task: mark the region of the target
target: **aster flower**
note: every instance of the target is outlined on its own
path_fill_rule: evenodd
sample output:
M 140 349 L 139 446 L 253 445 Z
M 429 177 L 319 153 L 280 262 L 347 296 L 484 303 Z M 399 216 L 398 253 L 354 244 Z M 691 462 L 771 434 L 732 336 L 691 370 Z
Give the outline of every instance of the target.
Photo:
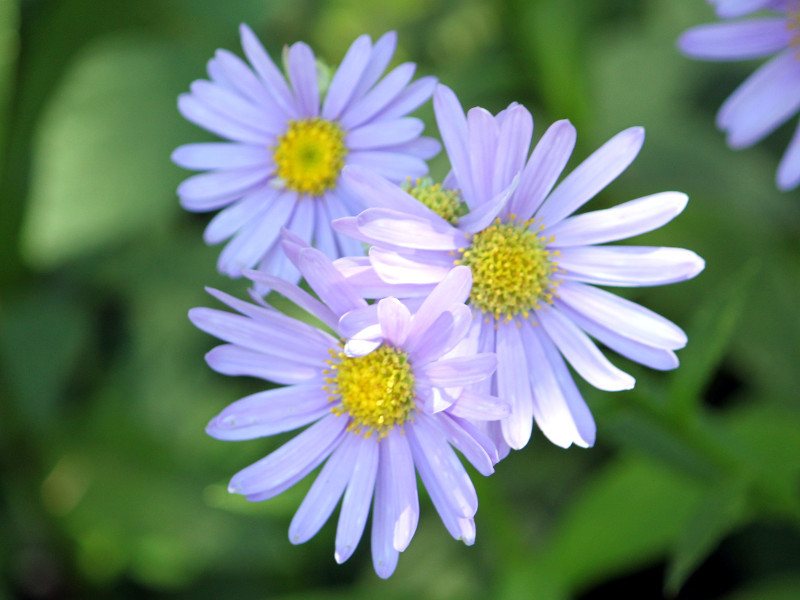
M 512 413 L 500 423 L 491 424 L 494 439 L 518 450 L 530 440 L 533 420 L 551 441 L 566 448 L 573 443 L 587 448 L 595 443 L 595 423 L 569 372 L 564 359 L 589 383 L 603 390 L 631 389 L 635 380 L 611 363 L 588 336 L 632 360 L 657 369 L 672 369 L 679 364 L 673 351 L 686 345 L 686 335 L 673 323 L 637 304 L 594 286 L 651 286 L 681 281 L 698 275 L 705 263 L 695 254 L 685 249 L 641 246 L 597 245 L 644 233 L 665 224 L 682 211 L 688 198 L 679 192 L 665 192 L 634 200 L 613 208 L 570 216 L 615 178 L 633 161 L 643 142 L 644 130 L 634 127 L 616 135 L 555 186 L 571 154 L 577 136 L 569 121 L 558 121 L 546 131 L 528 159 L 533 127 L 532 116 L 516 103 L 495 117 L 481 108 L 473 108 L 466 117 L 454 93 L 440 84 L 434 94 L 435 114 L 452 168 L 442 187 L 411 190 L 411 195 L 376 175 L 357 168 L 345 169 L 343 184 L 373 207 L 356 216 L 334 222 L 336 229 L 372 245 L 368 259 L 337 260 L 341 272 L 380 293 L 396 284 L 407 294 L 425 293 L 457 265 L 469 266 L 474 279 L 469 301 L 473 314 L 472 328 L 456 352 L 497 352 L 499 365 L 494 376 L 477 387 L 484 393 L 494 393 L 511 403 Z M 464 202 L 463 210 L 445 209 Z
M 206 432 L 221 440 L 248 440 L 311 425 L 286 444 L 234 476 L 228 489 L 257 502 L 280 494 L 325 463 L 290 524 L 290 542 L 304 543 L 322 527 L 342 497 L 334 558 L 341 563 L 351 555 L 360 540 L 372 503 L 371 545 L 374 567 L 380 577 L 389 577 L 416 530 L 419 512 L 415 469 L 449 533 L 470 545 L 474 543 L 477 494 L 452 445 L 481 473 L 488 476 L 499 456 L 490 439 L 472 424 L 474 420 L 496 419 L 508 414 L 508 405 L 495 397 L 470 391 L 465 388 L 490 376 L 496 366 L 496 356 L 487 353 L 442 359 L 468 332 L 471 313 L 464 303 L 472 283 L 469 268 L 454 269 L 412 312 L 395 298 L 384 298 L 370 306 L 320 251 L 304 245 L 297 237 L 288 236 L 284 248 L 320 300 L 292 284 L 262 273 L 248 271 L 247 276 L 282 294 L 323 322 L 341 338 L 289 317 L 267 306 L 240 301 L 214 289 L 210 293 L 242 315 L 206 308 L 194 308 L 189 314 L 194 325 L 228 343 L 212 350 L 206 357 L 211 368 L 228 375 L 249 375 L 286 385 L 235 401 L 210 422 Z
M 800 108 L 800 0 L 715 0 L 716 13 L 726 21 L 698 26 L 685 32 L 678 41 L 679 48 L 688 56 L 702 60 L 728 61 L 773 57 L 760 67 L 724 102 L 717 115 L 717 126 L 726 133 L 729 146 L 736 149 L 745 148 L 755 144 L 790 119 Z M 776 177 L 777 186 L 782 190 L 790 190 L 800 185 L 800 126 L 798 126 L 779 164 Z M 770 12 L 750 19 L 733 19 L 764 10 Z
M 344 165 L 362 165 L 394 181 L 426 174 L 426 161 L 440 150 L 438 141 L 421 136 L 423 121 L 406 116 L 429 98 L 435 85 L 434 77 L 425 77 L 409 84 L 416 67 L 411 63 L 402 64 L 380 79 L 394 52 L 397 34 L 389 32 L 373 44 L 365 34 L 353 42 L 323 95 L 318 79 L 318 66 L 311 48 L 299 41 L 285 51 L 288 82 L 247 25 L 240 26 L 243 50 L 250 64 L 222 49 L 208 63 L 209 80 L 193 81 L 190 93 L 179 96 L 178 107 L 184 118 L 230 141 L 190 144 L 176 148 L 171 159 L 181 167 L 209 171 L 189 177 L 177 188 L 181 203 L 186 210 L 201 212 L 223 209 L 210 222 L 204 233 L 206 243 L 215 244 L 231 238 L 219 256 L 218 271 L 235 278 L 251 267 L 297 282 L 299 273 L 282 252 L 279 235 L 284 226 L 332 258 L 363 253 L 361 245 L 332 232 L 330 219 L 355 214 L 354 202 L 340 193 L 338 179 Z

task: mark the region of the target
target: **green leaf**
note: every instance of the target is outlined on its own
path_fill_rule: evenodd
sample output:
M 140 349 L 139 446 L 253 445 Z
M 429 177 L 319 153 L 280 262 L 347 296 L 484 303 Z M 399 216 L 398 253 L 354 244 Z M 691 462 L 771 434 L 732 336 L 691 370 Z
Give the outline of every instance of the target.
M 724 287 L 716 290 L 698 310 L 688 331 L 690 342 L 681 357 L 682 365 L 672 378 L 668 398 L 671 411 L 680 417 L 686 418 L 696 411 L 700 397 L 723 358 L 744 310 L 747 298 L 759 269 L 756 261 L 750 261 L 744 265 Z
M 708 492 L 687 523 L 682 534 L 677 541 L 674 553 L 667 569 L 665 589 L 671 595 L 677 595 L 686 580 L 699 565 L 716 547 L 723 538 L 742 523 L 746 510 L 746 487 L 737 481 L 727 481 Z
M 73 257 L 153 228 L 164 229 L 178 211 L 175 188 L 183 174 L 168 161 L 171 150 L 181 142 L 190 128 L 176 112 L 176 97 L 187 83 L 179 60 L 180 52 L 171 46 L 145 37 L 113 36 L 92 43 L 79 54 L 44 114 L 36 137 L 31 198 L 22 233 L 24 256 L 30 263 L 43 267 L 53 267 Z

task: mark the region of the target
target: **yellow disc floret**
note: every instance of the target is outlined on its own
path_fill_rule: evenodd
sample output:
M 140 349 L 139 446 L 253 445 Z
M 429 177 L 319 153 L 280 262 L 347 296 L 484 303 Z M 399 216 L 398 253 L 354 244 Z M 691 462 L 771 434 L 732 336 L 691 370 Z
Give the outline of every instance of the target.
M 337 415 L 348 415 L 352 419 L 347 429 L 368 438 L 374 433 L 383 438 L 394 426 L 403 424 L 411 418 L 416 408 L 415 401 L 414 376 L 406 353 L 390 346 L 382 345 L 371 353 L 360 357 L 348 357 L 342 352 L 331 352 L 330 369 L 326 371 L 325 386 L 330 401 L 339 403 L 331 409 Z
M 468 208 L 462 200 L 459 190 L 443 189 L 440 183 L 434 184 L 432 179 L 426 177 L 420 179 L 412 186 L 410 180 L 401 186 L 404 190 L 438 215 L 454 226 L 458 225 L 459 218 L 468 213 Z
M 286 187 L 301 194 L 319 195 L 335 186 L 347 152 L 344 142 L 344 132 L 337 123 L 316 117 L 310 119 L 289 121 L 288 130 L 278 138 L 273 155 L 277 176 Z
M 541 302 L 551 303 L 554 289 L 558 283 L 553 277 L 558 268 L 554 260 L 555 252 L 548 250 L 546 245 L 553 240 L 539 236 L 542 226 L 537 230 L 532 229 L 533 221 L 518 221 L 511 214 L 506 222 L 496 219 L 493 224 L 472 236 L 470 247 L 460 250 L 461 256 L 455 263 L 469 266 L 472 272 L 473 284 L 469 300 L 470 304 L 498 320 L 502 319 L 508 321 L 518 316 L 528 318 L 530 311 L 539 307 Z

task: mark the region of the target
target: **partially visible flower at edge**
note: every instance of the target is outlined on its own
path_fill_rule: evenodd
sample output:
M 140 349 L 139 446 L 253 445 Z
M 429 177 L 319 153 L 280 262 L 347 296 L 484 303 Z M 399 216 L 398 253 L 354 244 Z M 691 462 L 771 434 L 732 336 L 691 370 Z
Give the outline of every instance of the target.
M 496 356 L 488 353 L 442 359 L 468 332 L 471 313 L 464 303 L 472 281 L 467 267 L 454 270 L 425 298 L 414 313 L 395 298 L 385 298 L 370 306 L 322 253 L 285 232 L 284 248 L 320 300 L 294 285 L 257 271 L 245 274 L 292 301 L 332 329 L 342 340 L 306 323 L 291 318 L 265 304 L 253 305 L 213 289 L 208 292 L 242 315 L 206 308 L 191 309 L 190 320 L 199 328 L 227 342 L 207 353 L 207 364 L 222 374 L 253 376 L 287 386 L 257 393 L 234 402 L 209 423 L 207 433 L 221 440 L 244 440 L 267 436 L 311 425 L 304 432 L 233 477 L 228 490 L 255 502 L 273 498 L 326 462 L 291 522 L 289 536 L 292 543 L 306 542 L 321 528 L 342 498 L 334 555 L 340 564 L 353 553 L 362 535 L 372 504 L 371 546 L 374 567 L 379 577 L 389 577 L 395 569 L 399 553 L 407 547 L 417 527 L 419 510 L 415 469 L 449 533 L 467 544 L 474 543 L 477 494 L 452 445 L 482 474 L 491 474 L 499 456 L 491 440 L 473 423 L 507 416 L 509 405 L 490 395 L 474 393 L 465 387 L 489 377 L 496 367 Z
M 471 330 L 456 352 L 497 352 L 499 365 L 494 376 L 475 387 L 512 403 L 511 416 L 488 426 L 502 454 L 528 444 L 534 419 L 549 440 L 565 448 L 573 443 L 586 447 L 595 443 L 595 422 L 563 359 L 596 388 L 612 391 L 632 388 L 635 380 L 609 362 L 589 336 L 626 357 L 655 369 L 673 369 L 679 364 L 674 352 L 688 341 L 681 328 L 644 307 L 594 286 L 656 286 L 691 279 L 704 268 L 704 261 L 690 250 L 662 247 L 599 245 L 650 231 L 670 221 L 684 209 L 688 198 L 679 192 L 665 192 L 633 200 L 613 208 L 570 216 L 614 179 L 632 162 L 643 144 L 644 130 L 635 127 L 619 133 L 555 185 L 571 154 L 577 136 L 569 121 L 558 121 L 546 131 L 528 159 L 534 120 L 525 108 L 515 103 L 495 117 L 480 107 L 471 109 L 466 117 L 452 90 L 440 84 L 433 96 L 436 118 L 452 168 L 440 192 L 451 199 L 454 193 L 466 204 L 466 214 L 449 222 L 398 187 L 363 169 L 347 168 L 342 183 L 371 207 L 357 216 L 334 221 L 334 228 L 371 245 L 368 259 L 340 259 L 336 263 L 341 272 L 381 295 L 396 286 L 407 295 L 424 294 L 456 265 L 469 265 L 474 278 L 469 302 L 474 314 Z M 430 206 L 431 192 L 422 195 Z
M 679 50 L 692 58 L 716 61 L 748 60 L 774 56 L 744 81 L 722 105 L 717 115 L 716 124 L 727 136 L 727 144 L 734 149 L 745 148 L 757 143 L 787 121 L 800 110 L 800 2 L 796 0 L 719 0 L 715 3 L 718 16 L 726 19 L 742 16 L 767 9 L 773 13 L 749 19 L 730 20 L 693 27 L 682 34 L 678 41 Z M 800 186 L 800 123 L 797 128 L 778 166 L 776 182 L 779 189 L 786 191 Z
M 344 165 L 362 165 L 396 182 L 427 173 L 426 160 L 438 153 L 441 145 L 433 138 L 419 137 L 424 127 L 422 120 L 405 116 L 429 99 L 437 80 L 427 76 L 409 84 L 416 68 L 412 62 L 402 64 L 380 79 L 394 52 L 397 34 L 389 32 L 373 44 L 366 34 L 354 41 L 332 78 L 323 99 L 318 80 L 318 65 L 311 48 L 299 41 L 285 51 L 288 82 L 248 26 L 240 26 L 243 50 L 250 64 L 226 50 L 219 50 L 208 63 L 209 80 L 198 80 L 177 101 L 180 112 L 186 119 L 230 141 L 190 144 L 176 148 L 171 159 L 181 167 L 210 171 L 195 175 L 182 182 L 177 190 L 183 207 L 196 213 L 224 209 L 211 220 L 203 236 L 209 245 L 231 238 L 219 256 L 218 270 L 231 277 L 240 277 L 243 271 L 254 267 L 296 283 L 300 275 L 281 250 L 280 231 L 283 226 L 307 242 L 311 242 L 330 258 L 363 254 L 361 245 L 332 231 L 330 220 L 357 213 L 358 206 L 339 192 L 338 179 Z

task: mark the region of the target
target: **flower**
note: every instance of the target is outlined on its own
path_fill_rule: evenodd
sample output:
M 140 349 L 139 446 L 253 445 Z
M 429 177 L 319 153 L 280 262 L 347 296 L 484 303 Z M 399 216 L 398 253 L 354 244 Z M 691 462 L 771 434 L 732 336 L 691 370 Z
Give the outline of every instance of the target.
M 558 121 L 546 131 L 528 159 L 533 127 L 532 117 L 524 107 L 514 103 L 495 117 L 481 108 L 471 109 L 466 117 L 453 91 L 440 84 L 433 96 L 436 117 L 452 167 L 443 187 L 407 193 L 371 172 L 354 168 L 345 170 L 342 184 L 373 206 L 359 215 L 334 222 L 335 229 L 372 245 L 368 259 L 337 260 L 342 272 L 379 293 L 397 284 L 406 294 L 425 294 L 457 265 L 469 266 L 474 279 L 469 301 L 473 314 L 472 328 L 457 351 L 497 352 L 499 365 L 491 381 L 482 382 L 477 388 L 511 402 L 512 413 L 499 424 L 491 423 L 493 438 L 518 450 L 530 440 L 533 419 L 551 441 L 566 448 L 573 443 L 587 448 L 595 443 L 596 423 L 570 375 L 564 359 L 588 382 L 603 390 L 631 389 L 635 380 L 609 362 L 589 336 L 622 355 L 656 369 L 672 369 L 679 364 L 673 351 L 686 345 L 686 335 L 673 323 L 637 304 L 593 286 L 648 286 L 677 282 L 696 276 L 705 264 L 694 252 L 678 248 L 602 245 L 658 228 L 680 213 L 688 201 L 683 193 L 667 192 L 633 200 L 613 208 L 570 216 L 631 164 L 644 140 L 642 128 L 626 129 L 605 144 L 554 187 L 571 154 L 577 136 L 569 121 Z M 455 194 L 465 206 L 453 225 L 428 207 L 452 202 Z
M 698 26 L 685 31 L 678 41 L 679 50 L 691 57 L 706 60 L 724 61 L 753 59 L 774 56 L 754 72 L 722 105 L 717 115 L 717 126 L 727 134 L 727 143 L 734 149 L 746 148 L 756 143 L 772 132 L 797 113 L 800 108 L 800 2 L 796 0 L 716 0 L 716 13 L 724 19 L 743 16 L 762 10 L 769 10 L 771 14 L 750 19 L 732 20 Z M 785 192 L 800 185 L 800 126 L 798 126 L 779 164 L 776 177 L 777 186 Z
M 291 543 L 306 542 L 322 527 L 343 495 L 336 537 L 335 558 L 340 564 L 352 554 L 361 537 L 372 504 L 372 553 L 375 570 L 382 577 L 389 577 L 416 530 L 419 512 L 415 468 L 450 534 L 470 545 L 475 537 L 476 492 L 452 445 L 481 473 L 488 476 L 498 458 L 496 447 L 470 420 L 496 419 L 508 414 L 508 405 L 492 395 L 471 392 L 464 387 L 489 377 L 496 367 L 496 356 L 488 353 L 442 359 L 466 334 L 470 324 L 470 311 L 464 304 L 472 281 L 467 267 L 453 270 L 412 312 L 395 298 L 384 298 L 371 306 L 320 251 L 289 234 L 284 241 L 285 250 L 320 300 L 296 286 L 272 276 L 252 271 L 246 275 L 278 292 L 327 325 L 341 340 L 308 324 L 289 317 L 265 304 L 258 306 L 210 289 L 210 293 L 242 315 L 206 308 L 191 309 L 190 318 L 197 327 L 227 342 L 211 350 L 205 359 L 212 368 L 224 374 L 253 376 L 286 385 L 243 398 L 227 407 L 208 424 L 207 433 L 221 440 L 246 440 L 311 426 L 264 458 L 234 475 L 228 489 L 253 501 L 269 499 L 290 488 L 322 463 L 326 462 L 291 522 L 289 533 Z
M 354 41 L 323 95 L 318 79 L 318 66 L 311 48 L 299 41 L 285 51 L 288 83 L 247 25 L 240 28 L 243 50 L 251 66 L 227 50 L 219 50 L 208 64 L 209 79 L 192 82 L 190 93 L 179 96 L 178 107 L 184 118 L 230 141 L 183 145 L 175 150 L 171 159 L 181 167 L 209 171 L 189 177 L 177 188 L 182 206 L 190 211 L 201 212 L 223 209 L 211 221 L 203 234 L 206 242 L 213 245 L 232 237 L 218 257 L 218 270 L 232 278 L 257 265 L 259 269 L 292 281 L 300 280 L 296 269 L 282 252 L 279 237 L 284 226 L 331 257 L 364 254 L 361 245 L 332 232 L 330 219 L 355 214 L 357 206 L 339 191 L 338 180 L 343 165 L 363 165 L 394 181 L 427 173 L 425 161 L 441 149 L 438 141 L 420 136 L 424 126 L 421 120 L 405 116 L 431 97 L 436 80 L 428 76 L 409 84 L 415 70 L 414 63 L 401 64 L 379 81 L 394 52 L 397 34 L 389 32 L 373 44 L 366 34 Z

